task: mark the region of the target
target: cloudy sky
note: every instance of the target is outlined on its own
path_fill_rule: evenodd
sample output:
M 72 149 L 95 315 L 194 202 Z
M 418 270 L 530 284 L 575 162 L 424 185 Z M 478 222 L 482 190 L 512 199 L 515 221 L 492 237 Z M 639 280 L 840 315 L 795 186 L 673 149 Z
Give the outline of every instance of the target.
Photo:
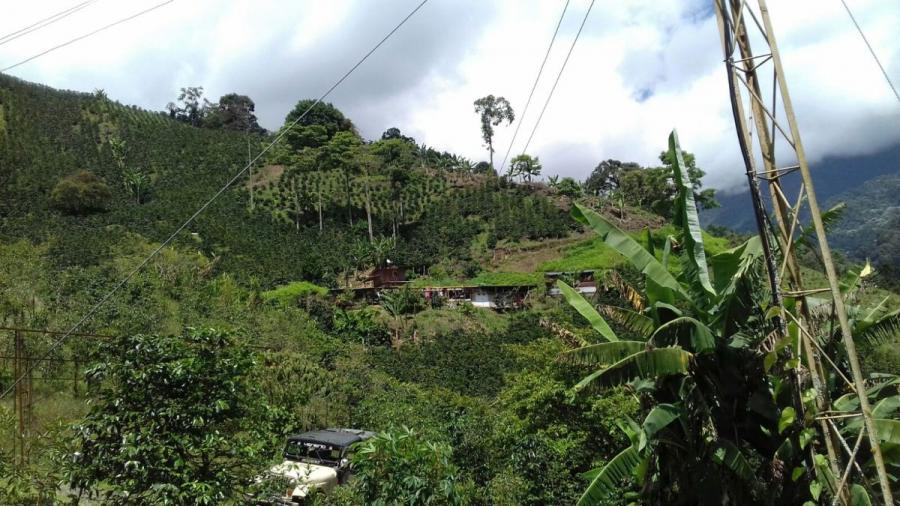
M 234 0 L 178 0 L 152 12 L 9 71 L 11 75 L 57 87 L 85 91 L 101 88 L 121 102 L 159 111 L 185 86 L 203 86 L 211 99 L 232 91 L 252 96 L 263 127 L 277 129 L 297 99 L 318 96 L 416 5 L 419 0 Z M 708 174 L 706 184 L 724 189 L 741 184 L 741 172 L 712 0 L 597 0 L 529 151 L 543 160 L 545 173 L 585 177 L 597 162 L 608 157 L 653 164 L 671 128 L 678 128 L 683 147 L 695 153 Z M 375 138 L 392 125 L 421 142 L 479 160 L 487 158 L 472 101 L 486 94 L 503 95 L 520 113 L 565 1 L 561 0 L 432 0 L 328 99 L 354 120 L 364 137 Z M 838 0 L 768 0 L 809 158 L 869 153 L 900 142 L 900 107 Z M 162 0 L 96 0 L 92 4 L 61 21 L 25 37 L 0 44 L 0 68 L 157 3 Z M 895 0 L 847 0 L 894 82 L 900 86 L 900 7 Z M 522 131 L 530 131 L 590 1 L 572 0 Z M 78 3 L 74 0 L 47 0 L 4 4 L 0 36 Z M 494 143 L 501 159 L 512 136 L 513 127 L 501 127 Z

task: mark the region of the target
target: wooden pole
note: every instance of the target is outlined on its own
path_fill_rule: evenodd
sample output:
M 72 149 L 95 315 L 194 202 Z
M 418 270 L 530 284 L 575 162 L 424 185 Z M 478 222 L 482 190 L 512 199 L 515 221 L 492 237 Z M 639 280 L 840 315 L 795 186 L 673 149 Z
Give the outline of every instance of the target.
M 845 349 L 855 385 L 867 433 L 870 440 L 871 450 L 885 505 L 893 505 L 893 500 L 890 482 L 881 451 L 878 431 L 874 424 L 872 412 L 866 393 L 866 387 L 859 362 L 836 271 L 829 246 L 804 148 L 802 143 L 785 77 L 784 71 L 775 39 L 766 0 L 758 0 L 763 23 L 767 32 L 779 90 L 781 91 L 784 113 L 788 120 L 802 180 L 807 190 L 807 196 L 810 215 L 816 234 L 821 255 L 833 300 L 834 310 L 837 316 Z
M 14 401 L 17 420 L 17 429 L 16 440 L 18 444 L 18 452 L 15 456 L 15 462 L 18 467 L 24 466 L 25 446 L 24 438 L 25 434 L 25 386 L 22 381 L 18 381 L 15 385 L 15 390 Z M 15 373 L 14 378 L 20 378 L 24 370 L 23 358 L 24 354 L 22 337 L 19 331 L 15 331 L 14 336 L 14 359 L 15 363 L 14 367 Z

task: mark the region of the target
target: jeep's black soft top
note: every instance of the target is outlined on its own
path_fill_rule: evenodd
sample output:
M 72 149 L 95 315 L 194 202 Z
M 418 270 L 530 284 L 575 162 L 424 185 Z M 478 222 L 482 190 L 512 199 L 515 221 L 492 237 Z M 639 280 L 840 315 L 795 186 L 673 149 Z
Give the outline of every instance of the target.
M 332 445 L 340 447 L 345 447 L 357 442 L 365 440 L 375 435 L 375 433 L 356 429 L 334 428 L 328 428 L 326 429 L 310 431 L 295 435 L 292 435 L 287 438 L 288 441 L 297 441 L 312 442 Z

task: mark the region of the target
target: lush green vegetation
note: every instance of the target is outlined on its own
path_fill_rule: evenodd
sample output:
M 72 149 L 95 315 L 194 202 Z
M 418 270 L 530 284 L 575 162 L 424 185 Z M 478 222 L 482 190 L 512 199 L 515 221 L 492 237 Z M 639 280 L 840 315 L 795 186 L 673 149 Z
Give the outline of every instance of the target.
M 380 433 L 355 452 L 356 479 L 332 492 L 311 497 L 312 504 L 518 504 L 741 503 L 799 504 L 833 495 L 812 417 L 815 394 L 806 389 L 797 406 L 785 370 L 797 368 L 795 342 L 768 342 L 775 323 L 760 275 L 758 240 L 712 237 L 698 229 L 695 201 L 705 198 L 694 161 L 674 145 L 661 168 L 634 177 L 635 167 L 612 164 L 583 185 L 573 180 L 523 184 L 495 175 L 490 167 L 420 145 L 394 127 L 372 142 L 359 137 L 350 120 L 331 104 L 320 104 L 268 154 L 250 182 L 230 189 L 79 328 L 108 337 L 26 335 L 27 353 L 35 358 L 31 418 L 22 437 L 0 439 L 0 504 L 67 504 L 74 498 L 116 504 L 232 504 L 285 491 L 285 482 L 267 478 L 266 470 L 280 461 L 284 436 L 319 427 L 359 427 Z M 245 163 L 247 138 L 258 147 L 271 138 L 255 129 L 250 98 L 232 94 L 206 105 L 198 89 L 186 89 L 167 115 L 136 110 L 95 94 L 60 92 L 0 75 L 0 324 L 67 330 Z M 468 306 L 442 307 L 412 288 L 381 293 L 376 304 L 354 303 L 349 290 L 330 290 L 358 282 L 360 272 L 389 263 L 406 267 L 416 286 L 533 286 L 521 311 L 497 313 Z M 868 373 L 898 374 L 896 299 L 874 287 L 876 274 L 849 268 L 843 284 Z M 896 471 L 896 376 L 873 376 L 870 396 L 886 434 L 884 446 Z M 546 294 L 543 271 L 595 270 L 603 288 L 590 301 L 560 285 L 570 304 Z M 529 269 L 490 269 L 495 251 L 539 248 L 553 238 L 560 254 Z M 592 190 L 598 182 L 647 176 L 659 191 L 653 201 L 624 203 L 620 187 Z M 485 145 L 492 154 L 493 127 L 513 120 L 502 96 L 479 101 Z M 828 380 L 836 411 L 847 414 L 859 405 L 856 396 Z M 19 419 L 9 398 L 0 401 L 0 432 L 13 435 Z M 840 358 L 843 351 L 834 332 L 822 331 L 819 344 Z M 877 497 L 877 488 L 854 475 L 853 495 Z M 11 386 L 14 372 L 5 362 L 0 369 L 0 390 Z M 859 423 L 841 420 L 848 441 L 859 435 Z M 288 116 L 288 125 L 312 104 L 302 99 Z M 812 315 L 829 322 L 828 305 L 818 304 Z M 597 237 L 563 239 L 576 230 L 597 232 Z M 648 213 L 654 209 L 673 218 L 674 225 Z
M 841 218 L 833 224 L 830 238 L 834 246 L 852 258 L 861 260 L 869 259 L 875 267 L 883 283 L 896 291 L 900 286 L 900 248 L 900 211 L 897 206 L 897 195 L 900 190 L 900 174 L 882 176 L 868 181 L 856 190 L 841 196 L 840 201 L 846 206 Z
M 275 302 L 282 305 L 288 306 L 295 305 L 298 300 L 312 296 L 324 296 L 328 294 L 328 289 L 306 281 L 296 281 L 287 284 L 279 286 L 271 290 L 262 293 L 263 300 Z
M 459 157 L 419 145 L 399 134 L 368 145 L 354 132 L 348 119 L 342 127 L 326 128 L 321 145 L 281 143 L 266 158 L 251 186 L 240 184 L 227 191 L 176 240 L 176 244 L 197 249 L 216 262 L 215 269 L 245 281 L 255 280 L 265 288 L 300 279 L 337 287 L 346 274 L 375 265 L 389 253 L 392 260 L 421 272 L 438 264 L 455 274 L 478 274 L 470 249 L 477 238 L 489 246 L 501 240 L 566 236 L 573 224 L 551 200 L 487 174 L 456 185 L 455 174 L 475 169 Z M 10 241 L 19 238 L 52 243 L 55 265 L 91 265 L 107 257 L 124 230 L 162 241 L 246 164 L 247 134 L 236 129 L 193 128 L 188 122 L 114 103 L 101 94 L 61 92 L 0 75 L 0 97 L 6 133 L 0 144 L 0 236 Z M 104 192 L 60 191 L 72 187 L 67 178 L 83 169 L 102 181 Z M 264 180 L 268 164 L 288 167 L 278 180 Z M 378 237 L 393 237 L 390 248 L 372 251 Z M 267 140 L 251 132 L 250 139 L 258 151 Z M 52 190 L 59 185 L 58 198 L 51 198 Z

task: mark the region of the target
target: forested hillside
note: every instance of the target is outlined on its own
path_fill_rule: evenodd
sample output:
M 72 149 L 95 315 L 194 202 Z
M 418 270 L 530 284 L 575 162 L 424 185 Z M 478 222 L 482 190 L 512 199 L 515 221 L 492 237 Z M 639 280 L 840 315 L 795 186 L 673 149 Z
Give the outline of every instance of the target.
M 900 173 L 882 176 L 865 182 L 862 186 L 831 199 L 828 203 L 829 207 L 843 204 L 845 207 L 841 217 L 835 224 L 831 232 L 830 239 L 834 245 L 853 259 L 868 259 L 880 269 L 883 279 L 895 289 L 900 288 Z
M 898 279 L 895 267 L 898 263 L 890 248 L 892 234 L 890 230 L 897 229 L 896 223 L 891 224 L 892 216 L 896 215 L 898 197 L 891 190 L 900 176 L 898 165 L 900 158 L 900 146 L 894 146 L 872 154 L 827 159 L 813 165 L 812 169 L 817 195 L 828 209 L 843 202 L 848 206 L 841 218 L 830 225 L 832 246 L 852 260 L 859 262 L 868 258 L 882 271 L 883 277 L 896 285 Z M 701 215 L 704 224 L 721 226 L 743 233 L 752 233 L 756 230 L 751 208 L 751 202 L 747 190 L 718 196 L 722 207 L 705 210 Z M 796 173 L 783 178 L 783 185 L 790 198 L 795 198 L 799 189 L 799 178 Z M 768 202 L 768 191 L 763 191 L 763 197 Z

